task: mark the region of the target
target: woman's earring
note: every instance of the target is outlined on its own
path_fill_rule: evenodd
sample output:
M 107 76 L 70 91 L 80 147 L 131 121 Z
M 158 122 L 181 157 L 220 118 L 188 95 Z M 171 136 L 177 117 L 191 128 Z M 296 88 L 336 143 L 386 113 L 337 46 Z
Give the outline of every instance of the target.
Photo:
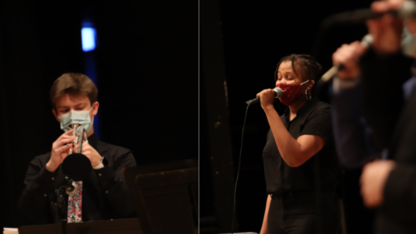
M 307 89 L 305 89 L 305 95 L 307 100 L 309 100 L 308 93 L 307 94 Z

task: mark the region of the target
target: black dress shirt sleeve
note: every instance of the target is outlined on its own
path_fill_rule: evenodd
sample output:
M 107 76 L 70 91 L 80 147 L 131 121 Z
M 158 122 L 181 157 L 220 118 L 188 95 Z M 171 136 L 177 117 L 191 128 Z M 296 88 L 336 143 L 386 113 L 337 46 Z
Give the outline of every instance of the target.
M 406 109 L 404 104 L 402 84 L 411 77 L 411 65 L 415 60 L 405 57 L 400 53 L 383 56 L 377 55 L 374 51 L 370 50 L 366 55 L 361 58 L 360 63 L 362 74 L 362 78 L 365 116 L 374 133 L 374 140 L 379 148 L 389 148 L 389 157 L 397 160 L 397 166 L 391 172 L 386 182 L 383 193 L 384 199 L 382 206 L 379 207 L 381 215 L 387 216 L 398 223 L 404 223 L 410 219 L 414 223 L 414 219 L 416 204 L 416 189 L 415 185 L 416 175 L 416 168 L 414 164 L 414 155 L 412 149 L 408 149 L 410 143 L 402 144 L 403 137 L 409 135 L 402 135 L 413 127 L 406 124 L 399 129 L 397 125 L 401 123 L 410 124 L 414 119 L 412 113 L 405 115 L 401 112 Z M 402 157 L 404 150 L 411 154 L 406 157 Z M 400 116 L 413 118 L 407 119 L 399 121 Z M 414 106 L 407 106 L 414 110 Z M 415 144 L 410 141 L 411 147 Z M 414 139 L 407 136 L 407 139 Z
M 121 148 L 117 151 L 126 151 L 124 152 L 116 152 L 116 157 L 114 161 L 109 161 L 108 165 L 102 168 L 95 171 L 99 181 L 101 189 L 105 192 L 105 196 L 111 205 L 113 209 L 119 213 L 120 215 L 125 217 L 130 215 L 135 211 L 130 193 L 122 172 L 123 168 L 131 167 L 135 167 L 136 163 L 133 155 L 131 151 Z
M 416 166 L 405 163 L 397 163 L 396 167 L 390 173 L 386 182 L 383 193 L 384 198 L 382 208 L 384 214 L 389 214 L 393 219 L 397 219 L 400 223 L 407 220 L 414 220 L 416 207 Z
M 363 98 L 363 105 L 364 115 L 373 132 L 374 142 L 378 150 L 388 147 L 401 111 L 404 102 L 402 84 L 412 76 L 411 71 L 411 65 L 414 60 L 406 57 L 400 53 L 382 56 L 378 55 L 371 49 L 360 59 L 360 64 L 362 76 Z
M 49 172 L 46 168 L 41 166 L 43 164 L 40 157 L 35 157 L 30 163 L 26 175 L 24 182 L 26 186 L 19 200 L 18 207 L 22 214 L 28 218 L 32 220 L 38 220 L 39 223 L 50 223 L 52 220 L 49 207 L 50 207 L 50 198 L 53 194 L 54 188 L 55 173 Z

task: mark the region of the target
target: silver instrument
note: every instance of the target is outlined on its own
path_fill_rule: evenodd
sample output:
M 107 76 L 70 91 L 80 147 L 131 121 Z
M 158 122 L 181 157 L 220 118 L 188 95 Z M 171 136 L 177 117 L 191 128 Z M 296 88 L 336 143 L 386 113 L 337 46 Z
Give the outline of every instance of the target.
M 79 144 L 78 149 L 74 149 L 71 147 L 69 151 L 69 155 L 73 154 L 75 150 L 75 153 L 81 153 L 82 149 L 82 145 L 84 140 L 88 143 L 87 134 L 84 128 L 79 125 L 78 123 L 75 123 L 71 125 L 71 128 L 75 130 L 74 131 L 73 134 L 76 136 L 72 143 L 74 148 L 75 146 L 75 145 Z M 78 186 L 77 185 L 72 179 L 69 180 L 71 181 L 67 182 L 73 186 L 68 186 L 66 189 L 66 194 L 71 195 L 75 195 Z M 68 179 L 67 176 L 66 179 Z
M 72 133 L 76 136 L 72 143 L 73 145 L 74 146 L 78 144 L 79 144 L 78 150 L 76 150 L 76 153 L 81 153 L 82 149 L 82 145 L 84 140 L 88 143 L 87 134 L 84 128 L 79 125 L 78 123 L 75 123 L 71 125 L 71 128 L 74 129 L 74 133 Z M 73 153 L 73 148 L 71 147 L 69 151 L 69 155 Z

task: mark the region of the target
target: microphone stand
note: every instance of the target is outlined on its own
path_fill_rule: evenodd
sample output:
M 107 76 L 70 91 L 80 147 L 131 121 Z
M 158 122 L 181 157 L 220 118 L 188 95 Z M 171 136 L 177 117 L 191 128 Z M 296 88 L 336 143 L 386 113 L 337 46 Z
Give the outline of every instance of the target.
M 62 227 L 62 232 L 63 234 L 67 234 L 67 207 L 68 205 L 64 196 L 68 187 L 69 187 L 73 180 L 69 180 L 67 176 L 65 178 L 67 185 L 64 185 L 55 190 L 56 199 L 56 203 L 52 202 L 52 207 L 56 212 L 56 217 L 61 219 Z M 61 214 L 58 213 L 61 212 Z

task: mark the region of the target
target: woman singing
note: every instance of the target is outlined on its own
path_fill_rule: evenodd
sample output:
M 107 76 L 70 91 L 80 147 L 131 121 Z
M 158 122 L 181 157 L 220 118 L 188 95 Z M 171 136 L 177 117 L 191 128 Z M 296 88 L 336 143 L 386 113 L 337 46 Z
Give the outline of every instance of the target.
M 283 90 L 283 96 L 278 100 L 288 107 L 283 115 L 279 116 L 273 105 L 275 98 L 275 92 L 271 89 L 267 89 L 257 94 L 268 121 L 270 128 L 267 138 L 267 142 L 263 152 L 263 157 L 266 183 L 268 195 L 261 233 L 262 234 L 305 233 L 334 234 L 338 233 L 340 217 L 339 203 L 336 192 L 338 169 L 338 163 L 332 134 L 331 113 L 331 107 L 326 103 L 311 99 L 311 90 L 320 72 L 322 67 L 315 59 L 308 55 L 292 54 L 281 59 L 276 68 L 275 74 L 276 86 Z

